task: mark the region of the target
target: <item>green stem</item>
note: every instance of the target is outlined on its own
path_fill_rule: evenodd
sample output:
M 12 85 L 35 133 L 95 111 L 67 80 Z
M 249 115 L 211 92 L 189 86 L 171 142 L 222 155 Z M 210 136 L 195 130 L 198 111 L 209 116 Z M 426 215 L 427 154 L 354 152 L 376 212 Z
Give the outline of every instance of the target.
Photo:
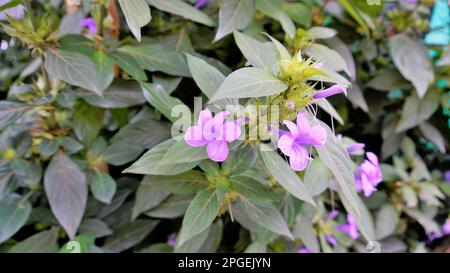
M 40 67 L 41 67 L 42 75 L 44 79 L 44 89 L 43 87 L 44 92 L 48 91 L 51 86 L 48 74 L 45 68 L 45 58 L 43 52 L 40 57 L 41 58 L 41 62 Z

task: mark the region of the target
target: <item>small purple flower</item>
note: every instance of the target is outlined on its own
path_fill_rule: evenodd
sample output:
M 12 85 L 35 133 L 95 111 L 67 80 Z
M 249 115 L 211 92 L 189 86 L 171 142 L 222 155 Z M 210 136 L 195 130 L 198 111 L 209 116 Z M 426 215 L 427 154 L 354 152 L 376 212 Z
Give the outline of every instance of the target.
M 197 0 L 196 5 L 195 3 L 195 8 L 199 9 L 205 5 L 209 2 L 213 0 Z
M 198 120 L 198 125 L 192 126 L 188 128 L 184 137 L 187 144 L 194 147 L 198 147 L 207 145 L 207 152 L 210 159 L 217 162 L 224 162 L 228 156 L 228 144 L 238 139 L 241 134 L 241 129 L 239 125 L 246 119 L 225 122 L 226 117 L 231 114 L 226 111 L 220 112 L 213 118 L 210 110 L 206 109 L 200 112 Z
M 450 218 L 448 218 L 442 227 L 442 233 L 445 235 L 450 235 Z
M 358 239 L 359 238 L 358 227 L 352 215 L 348 214 L 347 217 L 348 224 L 342 225 L 337 226 L 336 229 L 346 233 L 354 240 Z
M 337 244 L 337 242 L 335 238 L 331 235 L 326 235 L 325 238 L 328 243 L 333 246 L 336 246 Z
M 167 237 L 167 244 L 173 247 L 177 246 L 176 245 L 176 234 L 173 233 L 171 234 Z
M 313 252 L 309 249 L 305 247 L 303 248 L 299 248 L 297 252 L 300 253 L 304 254 L 307 253 L 311 253 Z
M 327 221 L 335 219 L 339 214 L 339 211 L 335 210 L 331 211 L 327 216 L 326 219 Z
M 310 146 L 319 146 L 325 144 L 327 137 L 327 133 L 325 129 L 319 125 L 313 126 L 311 127 L 307 118 L 307 112 L 305 111 L 297 114 L 297 119 L 296 124 L 291 121 L 287 120 L 283 122 L 288 128 L 290 132 L 283 132 L 278 142 L 278 147 L 282 153 L 289 157 L 290 166 L 293 170 L 300 171 L 305 169 L 310 159 L 309 153 L 307 148 Z
M 355 176 L 355 181 L 358 191 L 363 191 L 365 197 L 369 197 L 376 189 L 376 187 L 382 180 L 382 175 L 379 164 L 378 157 L 374 154 L 368 151 L 366 154 L 367 159 L 358 167 L 358 172 Z
M 15 18 L 16 19 L 21 20 L 24 16 L 25 11 L 25 7 L 22 5 L 20 4 L 13 7 L 0 12 L 0 21 L 6 21 L 7 19 L 7 15 Z M 0 0 L 0 6 L 2 6 L 7 4 L 12 1 L 10 0 Z
M 83 27 L 81 28 L 87 27 L 90 33 L 91 33 L 95 34 L 97 31 L 97 25 L 92 17 L 82 19 L 79 23 L 80 27 Z
M 353 154 L 359 151 L 360 150 L 365 148 L 365 144 L 361 143 L 357 143 L 353 144 L 348 147 L 347 146 L 347 151 L 349 154 Z
M 348 87 L 349 86 L 338 85 L 334 85 L 334 86 L 318 92 L 313 96 L 313 99 L 317 99 L 324 98 L 338 94 L 343 93 L 345 93 Z
M 448 170 L 444 172 L 444 178 L 446 182 L 450 183 L 450 170 Z
M 426 241 L 428 244 L 432 242 L 437 239 L 442 237 L 442 234 L 439 232 L 432 232 L 428 234 L 427 235 L 427 241 Z

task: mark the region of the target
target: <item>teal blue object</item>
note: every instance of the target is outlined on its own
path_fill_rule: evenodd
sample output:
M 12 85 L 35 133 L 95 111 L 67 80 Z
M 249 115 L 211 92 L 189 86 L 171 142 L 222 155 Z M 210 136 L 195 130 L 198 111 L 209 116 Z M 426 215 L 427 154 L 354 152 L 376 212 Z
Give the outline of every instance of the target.
M 436 84 L 438 88 L 444 89 L 444 88 L 448 87 L 447 81 L 443 79 L 439 79 L 441 80 L 438 80 Z
M 398 99 L 402 98 L 403 96 L 403 92 L 399 89 L 392 89 L 392 91 L 391 89 L 387 95 L 388 99 L 392 101 Z
M 330 17 L 328 17 L 324 20 L 323 25 L 326 26 L 330 25 L 333 21 L 334 20 Z
M 438 57 L 438 52 L 437 54 L 436 50 L 431 49 L 429 50 L 428 51 L 428 55 L 430 58 L 434 58 Z
M 426 45 L 435 45 L 444 46 L 450 44 L 450 8 L 447 0 L 438 0 L 433 8 L 433 12 L 431 17 L 430 24 L 431 31 L 426 35 L 424 40 Z

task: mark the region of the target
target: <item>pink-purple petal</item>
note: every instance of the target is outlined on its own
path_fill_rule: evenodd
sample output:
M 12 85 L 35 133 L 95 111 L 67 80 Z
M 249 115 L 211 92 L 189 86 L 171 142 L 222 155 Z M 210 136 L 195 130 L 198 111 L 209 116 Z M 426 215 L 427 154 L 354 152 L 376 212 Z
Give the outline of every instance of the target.
M 293 148 L 294 140 L 289 133 L 281 136 L 278 142 L 278 147 L 281 151 L 281 152 L 287 156 L 291 156 L 294 152 Z
M 293 148 L 293 152 L 289 158 L 290 166 L 293 170 L 298 171 L 303 171 L 306 167 L 307 166 L 310 159 L 308 151 L 302 146 L 299 145 L 294 143 Z
M 209 142 L 207 146 L 207 153 L 210 159 L 217 162 L 221 162 L 225 161 L 228 156 L 229 151 L 228 149 L 227 142 L 223 140 L 224 141 L 219 140 L 215 140 L 210 142 Z
M 197 147 L 206 145 L 208 142 L 207 140 L 203 138 L 203 134 L 202 129 L 200 126 L 192 126 L 188 128 L 184 136 L 184 138 L 187 144 L 194 147 Z

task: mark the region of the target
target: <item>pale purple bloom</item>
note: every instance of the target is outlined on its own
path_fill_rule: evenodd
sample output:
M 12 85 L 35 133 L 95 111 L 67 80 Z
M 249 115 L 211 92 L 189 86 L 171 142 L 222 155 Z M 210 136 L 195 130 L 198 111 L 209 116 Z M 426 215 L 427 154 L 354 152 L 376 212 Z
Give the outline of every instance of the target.
M 337 244 L 337 242 L 335 238 L 331 235 L 326 235 L 325 238 L 328 243 L 333 246 L 336 246 Z
M 291 121 L 287 120 L 283 122 L 288 128 L 290 132 L 283 133 L 278 142 L 278 147 L 284 155 L 291 157 L 289 159 L 290 165 L 293 170 L 300 171 L 305 169 L 310 159 L 308 148 L 311 146 L 319 146 L 325 144 L 327 137 L 327 133 L 325 129 L 319 125 L 314 126 L 310 126 L 307 116 L 307 112 L 305 111 L 297 114 L 297 119 L 296 124 Z
M 327 214 L 326 220 L 329 220 L 327 221 L 335 219 L 339 214 L 340 213 L 336 210 L 331 211 L 328 215 Z
M 450 170 L 448 170 L 444 172 L 444 178 L 446 182 L 450 183 Z
M 313 96 L 313 99 L 317 99 L 324 98 L 338 94 L 346 92 L 347 88 L 348 88 L 347 86 L 339 85 L 334 85 L 334 86 L 318 92 Z
M 303 248 L 299 248 L 297 252 L 300 253 L 304 254 L 307 253 L 311 253 L 313 252 L 309 249 L 305 247 Z
M 7 15 L 15 18 L 16 19 L 20 20 L 24 17 L 25 7 L 22 5 L 20 4 L 18 5 L 0 12 L 0 21 L 6 21 L 7 19 Z M 7 4 L 12 1 L 10 0 L 0 0 L 0 6 L 2 6 Z
M 95 34 L 97 31 L 97 25 L 92 17 L 82 19 L 79 23 L 80 27 L 83 27 L 81 28 L 87 27 L 90 33 L 91 33 Z
M 428 234 L 427 235 L 427 241 L 425 242 L 430 243 L 437 239 L 442 237 L 442 234 L 439 232 L 432 232 Z
M 359 151 L 360 150 L 365 148 L 365 144 L 361 143 L 356 143 L 354 144 L 353 144 L 347 147 L 347 151 L 349 154 L 353 154 Z
M 205 5 L 212 0 L 197 0 L 196 5 L 195 3 L 195 8 L 199 9 Z
M 167 239 L 167 244 L 173 247 L 177 246 L 176 245 L 176 234 L 172 233 L 174 234 L 170 234 Z
M 198 147 L 207 145 L 207 153 L 210 159 L 217 162 L 224 162 L 228 156 L 228 143 L 237 140 L 241 133 L 240 123 L 246 120 L 244 119 L 237 121 L 225 121 L 226 117 L 231 114 L 226 111 L 217 113 L 213 119 L 212 114 L 208 108 L 200 112 L 198 120 L 198 125 L 192 126 L 188 128 L 184 137 L 187 144 L 194 147 Z
M 376 189 L 376 187 L 382 180 L 382 175 L 381 170 L 379 164 L 378 157 L 374 154 L 368 151 L 366 154 L 367 159 L 358 167 L 358 172 L 355 176 L 355 181 L 358 191 L 363 191 L 365 197 L 369 197 Z
M 337 226 L 336 229 L 337 229 L 348 234 L 353 240 L 355 240 L 359 238 L 358 227 L 352 215 L 348 214 L 347 217 L 348 224 L 342 225 Z
M 450 218 L 448 218 L 444 224 L 442 228 L 442 233 L 445 235 L 450 235 Z

